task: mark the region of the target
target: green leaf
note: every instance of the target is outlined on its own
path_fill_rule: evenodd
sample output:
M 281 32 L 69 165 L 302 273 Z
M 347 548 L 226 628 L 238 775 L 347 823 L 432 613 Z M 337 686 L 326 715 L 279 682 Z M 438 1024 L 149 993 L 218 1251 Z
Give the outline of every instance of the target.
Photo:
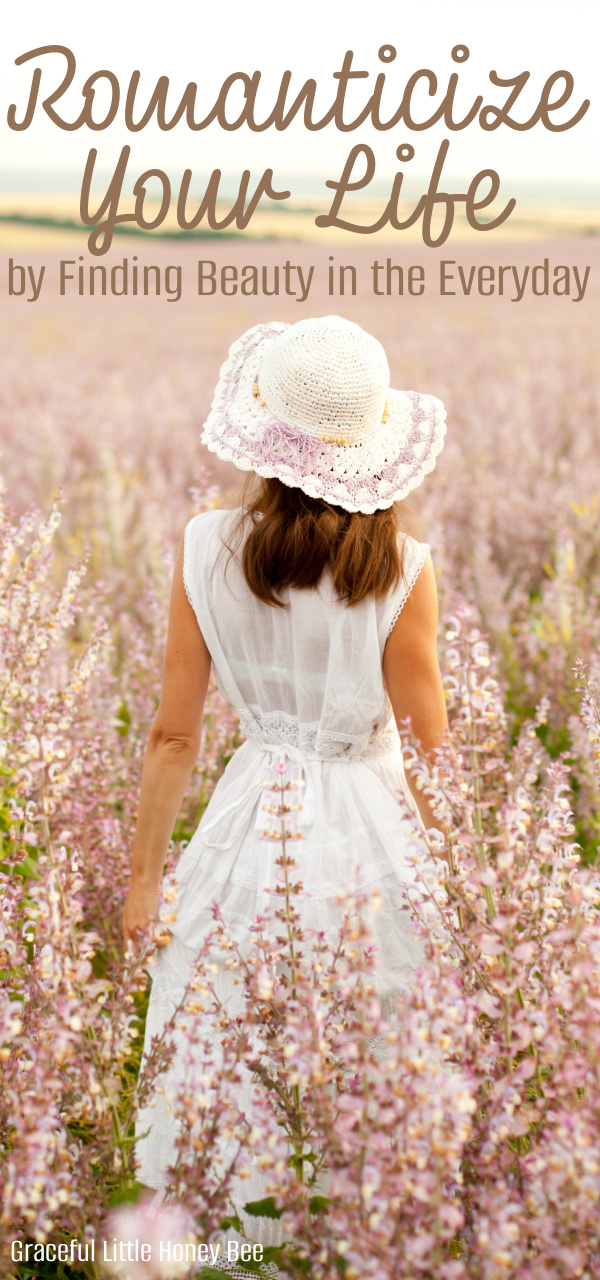
M 266 1264 L 270 1262 L 275 1262 L 278 1266 L 281 1261 L 282 1256 L 285 1250 L 285 1246 L 268 1246 L 263 1248 L 263 1252 L 262 1265 Z
M 34 1271 L 26 1264 L 18 1264 L 15 1273 L 9 1280 L 45 1280 L 49 1278 L 53 1280 L 75 1280 L 75 1272 L 68 1263 L 51 1261 L 46 1261 L 36 1264 Z
M 321 1213 L 328 1215 L 329 1210 L 329 1206 L 332 1202 L 330 1198 L 320 1195 L 314 1195 L 309 1202 L 309 1211 L 314 1214 Z
M 310 1276 L 311 1262 L 309 1258 L 299 1258 L 296 1249 L 291 1248 L 289 1251 L 285 1251 L 285 1258 L 288 1264 L 291 1263 L 294 1275 L 303 1275 Z M 275 1256 L 272 1260 L 279 1264 L 284 1251 L 281 1249 L 279 1259 Z M 265 1250 L 264 1260 L 267 1261 L 266 1255 L 267 1251 Z M 285 1269 L 289 1271 L 289 1266 Z
M 232 1228 L 241 1233 L 243 1229 L 241 1221 L 237 1215 L 231 1215 L 222 1219 L 220 1225 L 222 1231 L 226 1231 L 231 1228 Z
M 136 1181 L 118 1188 L 109 1197 L 108 1204 L 111 1208 L 124 1203 L 136 1203 L 144 1193 L 152 1194 L 152 1189 L 140 1182 Z
M 301 1170 L 305 1163 L 314 1164 L 318 1161 L 318 1154 L 311 1152 L 307 1153 L 299 1156 L 294 1154 L 289 1157 L 288 1164 L 291 1167 Z
M 26 856 L 24 859 L 15 865 L 15 871 L 21 878 L 26 879 L 32 878 L 39 879 L 40 875 L 36 860 L 30 856 Z
M 131 723 L 131 715 L 125 702 L 123 702 L 117 714 L 116 719 L 120 722 L 118 726 L 118 733 L 123 737 L 128 735 Z
M 114 1146 L 125 1147 L 135 1144 L 142 1137 L 148 1136 L 145 1134 L 141 1135 L 134 1133 L 132 1134 L 123 1136 L 116 1141 Z M 149 1130 L 146 1132 L 150 1132 L 150 1128 Z
M 274 1197 L 270 1196 L 258 1201 L 248 1203 L 244 1205 L 245 1212 L 252 1216 L 256 1216 L 265 1217 L 271 1219 L 280 1219 L 283 1211 L 276 1208 Z

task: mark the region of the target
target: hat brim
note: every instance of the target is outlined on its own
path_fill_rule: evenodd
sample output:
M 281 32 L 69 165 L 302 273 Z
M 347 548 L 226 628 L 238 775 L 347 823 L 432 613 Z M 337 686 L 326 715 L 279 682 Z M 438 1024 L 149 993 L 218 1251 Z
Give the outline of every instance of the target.
M 202 443 L 224 461 L 230 461 L 243 471 L 253 471 L 266 478 L 276 477 L 286 484 L 351 512 L 370 514 L 408 496 L 433 469 L 444 442 L 446 413 L 443 403 L 434 396 L 390 389 L 387 396 L 388 419 L 371 437 L 342 445 L 309 438 L 279 422 L 252 392 L 268 346 L 290 326 L 276 322 L 254 326 L 233 344 L 220 372 L 211 408 L 203 428 Z

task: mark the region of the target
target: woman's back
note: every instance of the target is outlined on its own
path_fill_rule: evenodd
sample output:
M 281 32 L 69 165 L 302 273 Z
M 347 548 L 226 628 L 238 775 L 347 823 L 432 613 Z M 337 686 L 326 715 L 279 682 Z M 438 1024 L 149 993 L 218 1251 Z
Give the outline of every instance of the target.
M 212 658 L 220 693 L 237 709 L 245 736 L 261 745 L 292 745 L 311 758 L 331 760 L 384 754 L 398 739 L 382 676 L 382 659 L 386 639 L 424 563 L 428 546 L 400 533 L 404 574 L 395 588 L 379 601 L 371 595 L 350 608 L 337 598 L 330 572 L 326 569 L 316 589 L 283 588 L 279 595 L 286 608 L 273 608 L 256 597 L 248 587 L 241 565 L 241 548 L 231 558 L 223 545 L 239 512 L 211 511 L 194 518 L 186 527 L 184 553 L 184 580 L 187 593 Z

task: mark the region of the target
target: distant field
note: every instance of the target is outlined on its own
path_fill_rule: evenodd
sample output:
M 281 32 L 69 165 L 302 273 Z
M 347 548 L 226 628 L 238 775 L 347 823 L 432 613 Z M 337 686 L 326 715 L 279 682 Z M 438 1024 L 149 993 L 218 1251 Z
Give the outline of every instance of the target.
M 79 197 L 76 192 L 24 191 L 0 191 L 0 249 L 27 247 L 59 249 L 75 237 L 83 241 L 89 233 L 84 227 L 79 230 Z M 522 195 L 517 194 L 517 208 L 504 225 L 493 232 L 494 240 L 533 240 L 559 237 L 600 235 L 600 202 L 593 203 L 577 192 L 568 200 L 565 192 L 543 199 L 526 189 Z M 367 239 L 363 235 L 335 228 L 323 229 L 315 226 L 315 217 L 327 211 L 329 204 L 326 198 L 306 195 L 258 209 L 245 232 L 228 231 L 252 239 L 280 239 L 328 244 L 356 244 Z M 386 206 L 388 195 L 383 193 L 376 198 L 366 199 L 355 197 L 350 205 L 352 221 L 368 226 L 378 219 Z M 368 237 L 368 242 L 417 243 L 421 241 L 421 220 L 403 232 L 390 231 L 389 227 Z M 485 234 L 470 229 L 463 212 L 457 212 L 451 238 L 456 242 L 485 244 Z M 191 234 L 179 231 L 173 204 L 159 232 L 136 233 L 147 238 L 177 233 L 186 241 Z M 400 217 L 407 218 L 417 201 L 407 200 L 400 203 Z M 495 217 L 504 205 L 497 203 L 485 211 L 488 218 Z M 217 208 L 219 218 L 225 217 L 231 205 L 225 202 Z M 148 218 L 159 207 L 149 202 L 146 207 Z M 124 199 L 120 212 L 129 212 L 131 207 Z M 511 191 L 510 184 L 506 184 L 505 202 Z

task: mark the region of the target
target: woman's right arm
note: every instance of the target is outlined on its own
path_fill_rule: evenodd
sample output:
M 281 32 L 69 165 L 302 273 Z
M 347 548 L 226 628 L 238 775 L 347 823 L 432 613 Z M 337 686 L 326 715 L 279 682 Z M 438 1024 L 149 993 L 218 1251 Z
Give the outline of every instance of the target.
M 432 755 L 449 729 L 445 701 L 437 653 L 438 602 L 434 569 L 428 553 L 418 578 L 386 642 L 383 657 L 383 674 L 397 724 L 410 717 L 413 732 L 426 754 Z M 426 828 L 439 826 L 424 795 L 416 789 L 415 783 L 407 771 L 407 781 Z
M 210 675 L 211 658 L 186 592 L 183 580 L 183 539 L 174 570 L 160 703 L 150 732 L 143 767 L 138 815 L 133 845 L 130 884 L 123 917 L 124 943 L 133 942 L 154 916 L 159 902 L 161 877 L 174 824 L 199 751 L 204 704 Z

